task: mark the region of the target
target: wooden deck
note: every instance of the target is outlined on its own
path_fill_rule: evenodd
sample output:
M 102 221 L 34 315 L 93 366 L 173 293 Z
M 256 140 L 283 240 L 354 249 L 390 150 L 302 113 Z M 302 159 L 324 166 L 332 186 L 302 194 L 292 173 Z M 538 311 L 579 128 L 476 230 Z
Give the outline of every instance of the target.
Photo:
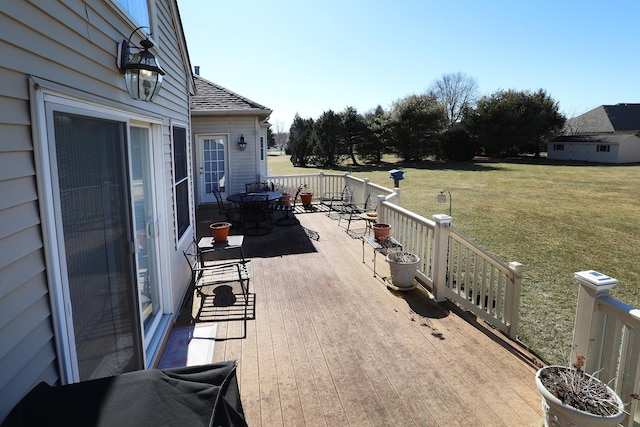
M 252 260 L 251 299 L 247 321 L 218 321 L 213 361 L 236 359 L 239 366 L 238 375 L 245 414 L 249 425 L 270 427 L 286 425 L 309 426 L 529 426 L 538 425 L 541 418 L 540 397 L 535 387 L 533 357 L 446 302 L 439 305 L 419 290 L 400 293 L 389 290 L 381 279 L 373 277 L 371 248 L 365 247 L 366 264 L 362 262 L 362 242 L 346 234 L 337 222 L 318 212 L 297 215 L 304 227 L 319 233 L 319 241 L 311 240 L 302 227 L 274 227 L 273 233 L 263 237 L 245 237 L 244 253 Z M 192 323 L 201 304 L 189 301 L 177 324 Z M 202 209 L 199 214 L 199 233 L 207 233 L 206 227 L 216 211 Z M 386 275 L 388 268 L 379 254 L 377 271 Z

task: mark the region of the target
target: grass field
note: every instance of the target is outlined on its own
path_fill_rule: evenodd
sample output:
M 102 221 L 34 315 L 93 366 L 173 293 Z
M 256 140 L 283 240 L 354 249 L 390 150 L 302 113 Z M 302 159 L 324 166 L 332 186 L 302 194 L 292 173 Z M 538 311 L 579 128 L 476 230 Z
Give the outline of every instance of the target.
M 573 277 L 574 272 L 593 269 L 618 279 L 619 283 L 612 291 L 613 296 L 630 305 L 640 308 L 640 242 L 640 164 L 620 166 L 552 163 L 544 159 L 531 158 L 511 161 L 480 161 L 444 164 L 427 163 L 412 165 L 396 165 L 389 163 L 378 166 L 347 167 L 339 169 L 387 187 L 394 186 L 387 170 L 400 166 L 406 177 L 400 184 L 403 206 L 427 218 L 438 213 L 448 213 L 449 204 L 437 204 L 436 195 L 445 188 L 452 193 L 452 225 L 505 262 L 518 261 L 524 265 L 523 293 L 521 298 L 519 335 L 522 341 L 548 362 L 565 363 L 564 356 L 570 349 L 577 294 L 577 284 Z M 293 168 L 287 156 L 269 156 L 268 167 L 275 174 L 313 173 L 320 169 Z

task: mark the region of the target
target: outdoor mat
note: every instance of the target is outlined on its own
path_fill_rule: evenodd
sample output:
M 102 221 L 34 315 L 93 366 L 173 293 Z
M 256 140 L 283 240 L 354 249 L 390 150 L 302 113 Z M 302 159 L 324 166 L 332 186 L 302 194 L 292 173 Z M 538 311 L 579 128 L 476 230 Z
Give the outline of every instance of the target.
M 174 328 L 171 332 L 158 366 L 159 369 L 200 365 L 212 363 L 217 325 L 213 324 Z

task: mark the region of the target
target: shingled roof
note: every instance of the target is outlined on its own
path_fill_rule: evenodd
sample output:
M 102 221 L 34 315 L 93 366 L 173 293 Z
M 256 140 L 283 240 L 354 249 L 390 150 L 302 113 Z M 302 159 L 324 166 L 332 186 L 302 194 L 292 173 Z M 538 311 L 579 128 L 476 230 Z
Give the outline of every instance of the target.
M 258 115 L 265 119 L 271 114 L 272 110 L 262 105 L 225 88 L 210 81 L 205 79 L 198 75 L 194 75 L 196 90 L 196 95 L 191 97 L 191 114 L 200 115 Z
M 569 125 L 575 133 L 582 134 L 611 133 L 620 132 L 634 132 L 640 130 L 640 104 L 621 103 L 614 105 L 602 105 L 579 116 L 569 119 Z

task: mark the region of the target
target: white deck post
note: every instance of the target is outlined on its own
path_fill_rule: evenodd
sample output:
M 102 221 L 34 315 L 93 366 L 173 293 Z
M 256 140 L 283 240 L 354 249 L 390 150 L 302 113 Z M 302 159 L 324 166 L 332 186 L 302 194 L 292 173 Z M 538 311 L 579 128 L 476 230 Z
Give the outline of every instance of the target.
M 580 285 L 578 293 L 577 308 L 575 319 L 573 340 L 571 360 L 568 362 L 573 362 L 578 354 L 587 358 L 587 363 L 584 369 L 588 372 L 594 372 L 600 368 L 600 354 L 590 354 L 590 347 L 596 349 L 602 347 L 602 342 L 595 343 L 592 347 L 589 340 L 603 340 L 604 317 L 598 310 L 598 298 L 609 295 L 609 291 L 619 282 L 615 279 L 593 270 L 589 270 L 574 273 L 574 277 Z
M 318 175 L 319 175 L 319 190 L 318 199 L 320 199 L 321 200 L 325 192 L 325 188 L 324 171 L 320 171 Z
M 443 214 L 432 215 L 432 217 L 436 225 L 434 232 L 434 246 L 433 269 L 433 281 L 432 292 L 436 301 L 444 301 L 446 297 L 446 289 L 448 252 L 449 228 L 453 217 Z
M 514 278 L 513 285 L 511 288 L 509 297 L 506 302 L 507 306 L 506 310 L 507 314 L 507 335 L 514 340 L 517 338 L 517 332 L 519 317 L 519 304 L 521 292 L 521 288 L 523 265 L 518 262 L 510 262 L 508 267 L 516 273 Z

